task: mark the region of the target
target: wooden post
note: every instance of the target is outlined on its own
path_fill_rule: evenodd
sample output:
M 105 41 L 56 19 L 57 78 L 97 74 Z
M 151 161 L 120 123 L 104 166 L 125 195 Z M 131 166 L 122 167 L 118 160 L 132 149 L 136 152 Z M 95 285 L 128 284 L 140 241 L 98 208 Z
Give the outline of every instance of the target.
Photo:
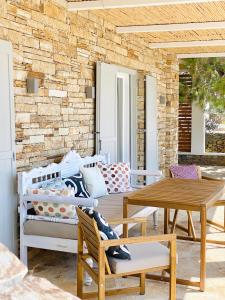
M 164 210 L 164 234 L 167 234 L 168 232 L 168 220 L 169 222 L 168 218 L 169 210 L 170 209 L 166 208 Z
M 102 247 L 99 248 L 98 263 L 99 268 L 98 277 L 98 300 L 105 300 L 105 249 Z
M 225 231 L 225 204 L 224 206 L 224 233 Z
M 145 293 L 145 286 L 146 274 L 145 273 L 141 273 L 140 276 L 140 295 L 144 295 Z
M 124 197 L 123 200 L 123 218 L 128 218 L 128 201 L 126 197 Z M 123 237 L 126 238 L 128 237 L 128 224 L 123 224 Z
M 142 222 L 141 225 L 141 234 L 142 236 L 146 236 L 147 232 L 147 222 Z
M 82 231 L 80 225 L 78 225 L 78 246 L 77 263 L 77 296 L 82 299 L 83 297 L 83 272 L 84 274 L 83 266 L 81 260 L 81 258 L 83 254 L 83 236 Z
M 174 238 L 170 243 L 170 295 L 169 299 L 172 300 L 176 300 L 176 239 Z
M 201 216 L 201 244 L 200 263 L 200 290 L 203 291 L 205 290 L 206 269 L 206 207 L 202 207 L 200 212 Z
M 173 220 L 171 229 L 171 233 L 174 233 L 176 226 L 177 218 L 179 210 L 177 208 L 175 211 Z

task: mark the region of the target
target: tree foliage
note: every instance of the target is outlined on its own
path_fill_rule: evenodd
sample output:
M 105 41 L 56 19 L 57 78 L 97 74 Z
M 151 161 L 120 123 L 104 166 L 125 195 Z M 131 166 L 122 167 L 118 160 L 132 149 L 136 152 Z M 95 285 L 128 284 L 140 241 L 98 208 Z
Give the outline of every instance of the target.
M 183 102 L 189 99 L 194 102 L 198 102 L 204 110 L 208 105 L 213 109 L 220 112 L 224 112 L 225 108 L 225 58 L 195 58 L 193 59 L 186 59 L 182 60 L 180 67 L 186 74 L 190 74 L 192 78 L 192 84 L 188 86 L 185 82 L 180 81 L 180 101 Z

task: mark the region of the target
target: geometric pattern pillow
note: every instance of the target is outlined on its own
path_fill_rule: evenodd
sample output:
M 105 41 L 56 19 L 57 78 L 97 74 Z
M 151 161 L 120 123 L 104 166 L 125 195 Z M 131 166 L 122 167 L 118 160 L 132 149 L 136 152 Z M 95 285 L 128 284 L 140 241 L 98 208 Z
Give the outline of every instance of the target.
M 77 214 L 76 213 L 76 209 L 75 205 L 68 204 L 62 203 L 42 202 L 32 201 L 33 206 L 36 214 L 42 216 L 52 217 L 56 217 L 66 219 L 71 219 L 76 218 Z
M 92 209 L 84 207 L 79 206 L 79 208 L 91 218 L 92 218 L 96 221 L 99 232 L 100 235 L 102 240 L 106 240 L 119 239 L 118 235 L 116 234 L 106 221 L 104 217 L 98 212 Z M 108 256 L 120 259 L 126 259 L 130 260 L 131 256 L 129 251 L 126 245 L 122 245 L 118 246 L 112 246 L 107 249 L 106 248 L 106 253 Z
M 78 197 L 85 198 L 89 198 L 90 196 L 89 192 L 87 190 L 82 173 L 78 173 L 78 174 L 72 176 L 64 179 L 64 183 L 65 183 L 67 187 L 71 187 L 74 189 L 75 195 L 73 196 Z
M 170 167 L 170 170 L 173 176 L 173 178 L 188 179 L 199 179 L 198 169 L 197 169 L 196 165 L 174 165 Z
M 130 185 L 130 168 L 129 164 L 125 163 L 104 164 L 98 162 L 97 165 L 101 172 L 105 181 L 107 187 L 108 193 L 123 193 L 127 192 L 132 191 L 132 189 Z

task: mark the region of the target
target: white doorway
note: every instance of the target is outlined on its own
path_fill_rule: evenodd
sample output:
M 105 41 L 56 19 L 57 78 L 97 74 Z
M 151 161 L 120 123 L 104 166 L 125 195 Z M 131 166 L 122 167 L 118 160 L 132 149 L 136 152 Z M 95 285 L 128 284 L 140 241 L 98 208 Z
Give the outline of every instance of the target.
M 96 153 L 104 152 L 105 153 L 109 153 L 111 162 L 117 162 L 121 161 L 126 162 L 130 162 L 132 169 L 136 167 L 137 156 L 136 143 L 136 132 L 137 128 L 136 121 L 136 86 L 137 82 L 136 71 L 115 65 L 106 64 L 98 61 L 97 66 L 97 77 L 96 110 Z
M 130 86 L 129 78 L 129 74 L 127 73 L 118 73 L 117 76 L 117 160 L 119 161 L 126 162 L 130 162 L 131 158 L 131 147 L 130 142 L 131 138 L 130 129 L 131 125 L 130 112 L 131 107 L 130 106 L 130 93 L 129 84 Z
M 146 143 L 145 147 L 146 149 L 145 153 L 146 165 L 146 169 L 154 172 L 159 170 L 158 147 L 158 139 L 157 116 L 157 80 L 155 77 L 147 75 L 145 79 L 145 95 L 146 95 L 145 99 L 146 103 L 145 102 L 146 116 Z M 148 184 L 152 183 L 148 180 L 151 180 L 148 176 L 147 181 L 148 179 L 147 185 Z
M 12 51 L 12 47 L 10 43 L 0 40 L 0 117 L 0 123 L 1 127 L 0 134 L 0 200 L 1 204 L 0 213 L 0 242 L 6 245 L 11 251 L 16 252 L 17 248 L 16 242 L 17 240 L 16 236 L 17 228 L 16 229 L 17 221 L 17 208 L 16 185 L 16 174 L 15 151 L 15 133 L 14 110 L 13 85 Z

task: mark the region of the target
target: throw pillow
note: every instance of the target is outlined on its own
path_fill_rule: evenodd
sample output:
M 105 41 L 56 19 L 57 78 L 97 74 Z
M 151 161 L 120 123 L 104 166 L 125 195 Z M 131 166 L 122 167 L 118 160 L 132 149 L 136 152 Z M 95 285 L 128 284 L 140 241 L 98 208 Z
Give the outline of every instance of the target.
M 28 192 L 29 195 L 37 196 L 38 198 L 31 202 L 35 211 L 36 215 L 51 217 L 55 217 L 67 219 L 70 218 L 76 218 L 77 214 L 76 213 L 75 205 L 71 204 L 61 203 L 47 202 L 48 197 L 60 196 L 69 197 L 74 196 L 74 190 L 71 188 L 67 188 L 67 187 L 61 190 L 53 189 L 38 188 L 40 189 L 29 189 Z M 34 201 L 37 200 L 41 200 L 45 197 L 46 197 L 46 201 Z
M 91 196 L 90 195 L 87 190 L 82 173 L 79 173 L 75 175 L 64 179 L 64 183 L 65 183 L 67 187 L 70 187 L 74 189 L 74 196 L 77 197 L 87 198 Z
M 132 189 L 130 185 L 130 169 L 129 164 L 125 163 L 121 163 L 107 164 L 97 163 L 97 165 L 101 172 L 105 181 L 106 186 L 109 193 L 123 193 L 127 192 L 132 191 Z
M 104 217 L 98 212 L 89 208 L 83 207 L 78 207 L 84 212 L 91 218 L 92 218 L 96 221 L 102 241 L 103 240 L 119 239 L 118 235 L 116 234 L 106 221 Z M 121 245 L 119 246 L 113 246 L 109 247 L 106 251 L 106 253 L 108 256 L 120 259 L 131 259 L 131 256 L 129 251 L 126 245 Z
M 84 179 L 85 182 L 87 186 L 88 191 L 91 197 L 96 198 L 106 195 L 108 195 L 107 188 L 103 177 L 98 167 L 94 167 L 88 168 L 81 167 L 80 170 L 82 172 Z
M 54 217 L 66 219 L 73 219 L 77 217 L 75 205 L 68 204 L 62 203 L 42 202 L 38 201 L 32 201 L 32 202 L 36 215 L 44 216 L 49 217 Z
M 198 171 L 196 166 L 194 165 L 174 165 L 170 167 L 170 172 L 171 170 L 172 175 L 174 178 L 189 179 L 199 179 Z

